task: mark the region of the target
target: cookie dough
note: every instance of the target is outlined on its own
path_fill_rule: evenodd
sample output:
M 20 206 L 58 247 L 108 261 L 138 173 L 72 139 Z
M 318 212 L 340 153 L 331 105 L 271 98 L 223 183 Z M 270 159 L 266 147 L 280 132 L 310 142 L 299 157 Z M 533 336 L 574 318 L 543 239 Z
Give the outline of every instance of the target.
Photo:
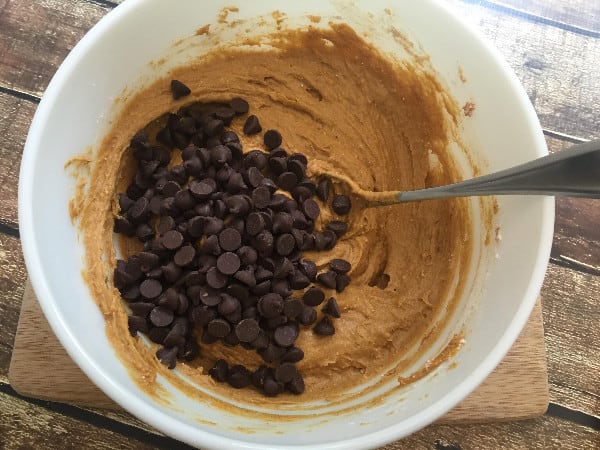
M 113 221 L 118 208 L 116 193 L 126 185 L 131 175 L 131 158 L 126 150 L 133 134 L 163 114 L 194 101 L 227 102 L 233 97 L 243 97 L 251 106 L 251 113 L 259 115 L 263 128 L 280 130 L 285 148 L 309 156 L 309 170 L 345 175 L 367 190 L 407 190 L 453 182 L 462 178 L 447 148 L 461 111 L 431 74 L 416 67 L 392 64 L 345 25 L 332 25 L 326 29 L 282 31 L 271 40 L 271 48 L 223 49 L 178 69 L 129 98 L 97 152 L 87 189 L 79 200 L 78 222 L 83 236 L 87 268 L 84 275 L 92 295 L 105 317 L 107 335 L 135 381 L 145 390 L 160 398 L 164 393 L 156 382 L 157 373 L 192 395 L 204 396 L 155 360 L 156 347 L 128 334 L 125 306 L 111 280 L 117 254 L 114 246 Z M 305 330 L 296 343 L 306 354 L 298 366 L 306 381 L 306 392 L 300 397 L 285 395 L 270 400 L 251 390 L 237 391 L 226 385 L 216 385 L 206 373 L 218 357 L 254 368 L 261 362 L 256 352 L 219 345 L 202 346 L 202 356 L 190 365 L 180 361 L 176 368 L 199 385 L 242 402 L 264 405 L 270 402 L 283 407 L 313 400 L 348 400 L 347 390 L 384 374 L 398 376 L 437 339 L 448 314 L 463 291 L 461 273 L 468 268 L 473 250 L 470 203 L 462 198 L 369 209 L 353 208 L 348 217 L 350 228 L 333 251 L 306 255 L 323 266 L 334 257 L 352 262 L 352 283 L 337 299 L 343 316 L 335 322 L 336 335 L 325 338 Z M 241 133 L 243 118 L 236 118 L 232 125 L 243 139 L 244 149 L 263 148 L 262 134 L 248 137 Z M 192 89 L 189 96 L 174 101 L 169 86 L 170 79 L 180 80 Z M 322 205 L 321 225 L 334 218 L 333 212 Z M 132 242 L 122 242 L 121 251 L 126 254 L 136 247 Z

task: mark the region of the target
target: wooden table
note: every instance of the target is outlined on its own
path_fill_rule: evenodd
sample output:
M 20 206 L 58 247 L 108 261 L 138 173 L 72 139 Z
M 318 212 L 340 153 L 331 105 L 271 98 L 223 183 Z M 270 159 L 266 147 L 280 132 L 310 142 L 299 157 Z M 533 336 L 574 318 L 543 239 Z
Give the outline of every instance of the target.
M 29 125 L 41 97 L 51 77 L 69 51 L 87 30 L 120 2 L 105 0 L 0 0 L 0 449 L 57 448 L 188 448 L 162 435 L 126 413 L 79 407 L 24 398 L 11 389 L 7 375 L 26 275 L 20 247 L 17 214 L 17 184 L 20 158 Z M 556 200 L 557 211 L 553 249 L 542 292 L 551 402 L 546 414 L 540 418 L 520 422 L 462 425 L 433 425 L 402 441 L 406 448 L 446 449 L 451 448 L 600 448 L 600 229 L 600 201 L 560 198 Z M 600 2 L 596 0 L 519 0 L 473 1 L 446 0 L 447 4 L 479 29 L 499 48 L 524 85 L 541 121 L 550 151 L 557 151 L 572 144 L 600 136 Z

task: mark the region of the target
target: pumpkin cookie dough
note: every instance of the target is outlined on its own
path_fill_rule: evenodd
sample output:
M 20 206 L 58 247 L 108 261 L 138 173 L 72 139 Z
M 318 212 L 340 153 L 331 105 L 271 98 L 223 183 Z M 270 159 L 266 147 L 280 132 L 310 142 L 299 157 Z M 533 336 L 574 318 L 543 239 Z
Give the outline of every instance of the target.
M 461 176 L 447 148 L 461 112 L 432 74 L 409 65 L 392 64 L 346 25 L 332 25 L 328 28 L 282 31 L 272 37 L 269 48 L 221 49 L 174 71 L 130 98 L 99 148 L 88 187 L 78 217 L 85 244 L 87 269 L 84 277 L 106 320 L 107 335 L 135 380 L 145 391 L 161 396 L 157 374 L 194 396 L 205 396 L 156 359 L 157 346 L 129 334 L 126 306 L 112 280 L 117 258 L 112 225 L 119 213 L 118 192 L 124 192 L 135 170 L 129 141 L 140 129 L 156 127 L 158 118 L 195 102 L 228 104 L 233 97 L 245 99 L 265 130 L 277 130 L 288 153 L 303 153 L 308 159 L 307 174 L 333 173 L 348 177 L 365 189 L 379 191 L 416 189 L 458 181 Z M 266 399 L 257 391 L 233 389 L 226 384 L 216 384 L 208 373 L 219 359 L 254 370 L 263 362 L 257 353 L 239 346 L 231 347 L 218 342 L 205 346 L 198 336 L 199 356 L 190 362 L 178 361 L 176 370 L 198 385 L 246 404 L 296 404 L 317 399 L 348 400 L 347 390 L 387 373 L 398 376 L 428 348 L 442 330 L 446 316 L 438 313 L 451 310 L 463 291 L 461 273 L 469 267 L 473 246 L 470 202 L 462 198 L 369 209 L 351 208 L 337 191 L 328 196 L 337 199 L 334 207 L 321 201 L 315 229 L 339 231 L 342 235 L 333 249 L 323 252 L 306 251 L 305 255 L 321 270 L 333 260 L 349 262 L 351 282 L 336 298 L 336 304 L 322 304 L 341 318 L 334 319 L 335 335 L 328 336 L 308 330 L 299 333 L 295 345 L 304 351 L 304 357 L 296 365 L 307 387 L 301 397 L 288 394 Z M 256 148 L 267 152 L 266 144 L 279 137 L 244 133 L 244 127 L 257 128 L 244 116 L 233 117 L 230 127 L 237 133 L 246 152 Z M 135 239 L 120 239 L 120 259 L 141 249 Z M 191 91 L 174 99 L 169 83 L 177 79 Z M 172 161 L 182 162 L 175 149 Z M 319 319 L 327 313 L 318 309 Z

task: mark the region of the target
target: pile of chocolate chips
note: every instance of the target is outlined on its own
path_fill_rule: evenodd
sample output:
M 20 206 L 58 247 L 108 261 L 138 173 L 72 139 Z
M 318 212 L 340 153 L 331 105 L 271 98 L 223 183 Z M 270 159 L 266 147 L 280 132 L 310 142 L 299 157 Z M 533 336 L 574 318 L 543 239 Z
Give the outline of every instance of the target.
M 178 359 L 191 360 L 200 355 L 197 337 L 204 346 L 220 341 L 227 346 L 241 346 L 260 355 L 265 363 L 255 370 L 218 360 L 208 373 L 217 381 L 228 383 L 235 388 L 254 386 L 268 396 L 274 396 L 286 390 L 298 395 L 304 391 L 304 381 L 295 364 L 304 357 L 303 350 L 294 345 L 301 331 L 308 329 L 319 335 L 327 336 L 335 334 L 333 319 L 341 317 L 336 297 L 326 295 L 324 289 L 341 293 L 349 283 L 350 262 L 335 258 L 320 272 L 314 262 L 304 258 L 303 252 L 309 250 L 329 251 L 347 230 L 348 224 L 341 220 L 330 221 L 322 230 L 316 230 L 315 224 L 321 209 L 313 197 L 328 203 L 331 183 L 326 179 L 315 182 L 306 175 L 307 158 L 301 153 L 290 154 L 281 147 L 282 137 L 277 130 L 268 130 L 262 135 L 267 152 L 258 149 L 244 152 L 238 136 L 228 128 L 235 117 L 248 115 L 249 105 L 244 99 L 234 97 L 229 104 L 192 103 L 163 118 L 158 130 L 151 135 L 143 128 L 130 141 L 130 149 L 138 168 L 125 193 L 119 193 L 120 215 L 115 219 L 114 231 L 143 241 L 143 251 L 118 261 L 114 274 L 114 284 L 130 308 L 129 331 L 134 337 L 139 331 L 161 346 L 155 356 L 172 370 Z M 340 216 L 348 214 L 351 206 L 348 196 L 336 195 L 330 206 Z M 242 131 L 249 136 L 263 130 L 257 116 L 246 117 Z M 170 88 L 175 99 L 188 95 L 190 89 L 174 79 Z M 171 164 L 171 157 L 180 149 L 182 164 Z

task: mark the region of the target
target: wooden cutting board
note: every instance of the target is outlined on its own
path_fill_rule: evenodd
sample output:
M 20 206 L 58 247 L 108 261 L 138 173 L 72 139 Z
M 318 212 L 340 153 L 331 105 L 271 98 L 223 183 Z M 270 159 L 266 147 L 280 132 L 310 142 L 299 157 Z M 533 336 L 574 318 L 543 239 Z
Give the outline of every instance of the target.
M 541 306 L 538 300 L 529 321 L 509 353 L 487 380 L 468 397 L 439 421 L 444 423 L 501 421 L 531 418 L 544 414 L 548 405 L 548 383 Z M 119 408 L 116 404 L 94 385 L 70 358 L 53 333 L 43 314 L 31 286 L 28 282 L 24 294 L 9 372 L 10 385 L 20 394 L 41 399 L 96 407 Z

